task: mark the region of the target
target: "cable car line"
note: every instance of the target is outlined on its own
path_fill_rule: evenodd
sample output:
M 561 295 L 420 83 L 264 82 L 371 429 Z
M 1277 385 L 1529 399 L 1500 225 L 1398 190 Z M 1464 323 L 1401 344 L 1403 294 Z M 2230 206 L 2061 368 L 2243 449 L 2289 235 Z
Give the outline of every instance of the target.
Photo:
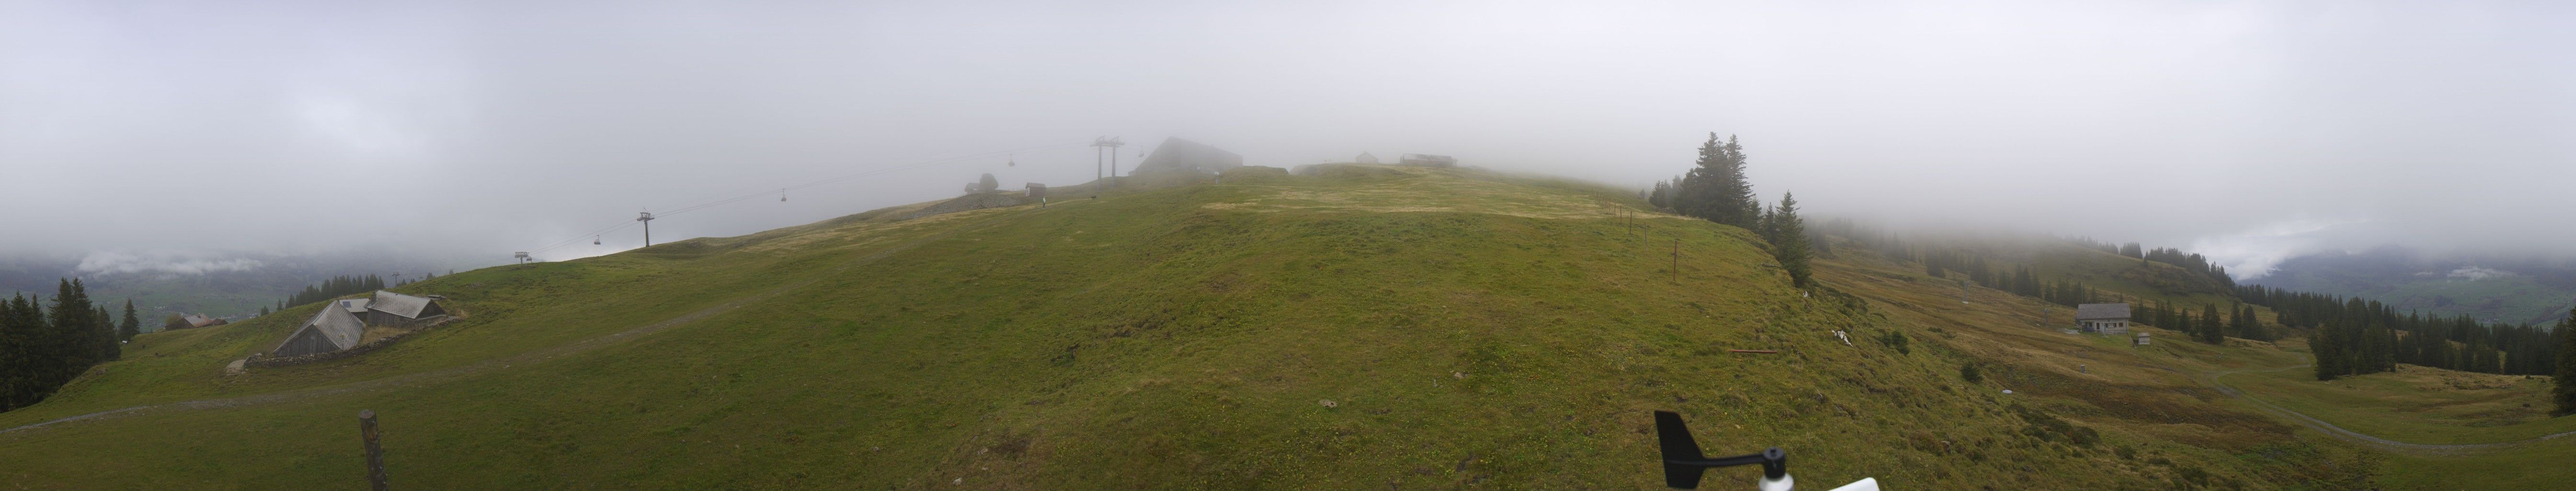
M 966 155 L 887 167 L 780 188 L 776 192 L 781 202 L 787 201 L 786 191 L 800 189 L 876 175 L 1004 155 L 1011 160 L 1010 165 L 1015 167 L 1015 153 L 1070 149 L 1088 146 L 1089 142 L 1066 144 L 1046 145 Z M 579 243 L 579 236 L 593 235 L 593 244 L 598 245 L 605 234 L 638 225 L 638 221 L 622 221 L 617 224 L 551 244 L 526 251 L 534 254 Z M 712 201 L 678 208 L 654 214 L 654 218 L 662 218 L 744 200 L 769 196 L 771 191 L 763 191 L 759 193 Z

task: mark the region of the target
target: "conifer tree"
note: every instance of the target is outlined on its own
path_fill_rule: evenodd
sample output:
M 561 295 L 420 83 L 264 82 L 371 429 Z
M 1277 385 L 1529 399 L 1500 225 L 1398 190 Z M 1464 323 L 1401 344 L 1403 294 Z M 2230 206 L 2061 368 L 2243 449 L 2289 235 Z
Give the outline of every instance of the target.
M 2342 349 L 2343 342 L 2338 335 L 2340 330 L 2333 326 L 2319 326 L 2311 338 L 2311 351 L 2315 359 L 2313 365 L 2317 379 L 2321 381 L 2330 381 L 2349 372 L 2344 369 L 2343 362 L 2345 356 Z
M 1712 131 L 1707 140 L 1697 150 L 1698 156 L 1693 166 L 1681 177 L 1675 207 L 1678 214 L 1716 221 L 1717 211 L 1715 204 L 1716 185 L 1724 156 L 1721 145 Z
M 2214 304 L 2205 304 L 2201 316 L 2201 330 L 2198 334 L 2203 342 L 2214 344 L 2223 344 L 2225 335 L 2223 325 L 2219 320 L 2217 308 Z
M 125 304 L 122 318 L 118 325 L 117 333 L 119 341 L 129 341 L 140 333 L 140 323 L 138 319 L 136 310 L 130 298 Z
M 92 318 L 94 325 L 89 337 L 100 362 L 113 361 L 121 358 L 121 345 L 123 341 L 119 338 L 114 316 L 107 307 L 101 305 L 96 308 Z
M 1747 158 L 1742 147 L 1734 135 L 1730 135 L 1725 145 L 1721 147 L 1723 158 L 1723 171 L 1719 174 L 1723 178 L 1718 184 L 1719 200 L 1734 203 L 1731 207 L 1738 215 L 1731 220 L 1722 222 L 1743 226 L 1751 225 L 1756 216 L 1754 214 L 1763 207 L 1757 198 L 1745 172 Z
M 1783 242 L 1781 236 L 1782 230 L 1779 224 L 1779 214 L 1777 208 L 1765 206 L 1762 210 L 1755 222 L 1756 224 L 1753 228 L 1766 244 L 1772 244 L 1776 250 L 1777 246 Z
M 32 363 L 34 354 L 29 343 L 35 333 L 20 321 L 19 309 L 25 306 L 27 302 L 23 296 L 13 294 L 13 298 L 0 302 L 0 411 L 6 411 L 22 405 L 21 399 L 33 391 L 34 380 L 29 376 L 37 372 Z
M 2382 325 L 2374 324 L 2367 328 L 2363 329 L 2356 355 L 2356 363 L 2352 373 L 2361 374 L 2382 372 L 2393 370 L 2393 331 Z
M 1713 132 L 1698 150 L 1699 156 L 1694 166 L 1681 180 L 1676 211 L 1682 214 L 1752 230 L 1759 229 L 1762 209 L 1744 173 L 1745 158 L 1740 144 L 1731 137 L 1722 144 Z
M 2242 306 L 2242 314 L 2243 324 L 2237 328 L 2240 337 L 2261 341 L 2271 341 L 2275 339 L 2267 328 L 2263 326 L 2253 306 Z
M 91 317 L 95 315 L 83 288 L 74 280 L 60 280 L 50 313 L 48 353 L 50 367 L 55 372 L 49 385 L 56 387 L 98 362 L 97 342 L 92 338 L 96 323 Z
M 1782 201 L 1774 211 L 1774 223 L 1781 241 L 1775 244 L 1775 256 L 1791 275 L 1795 285 L 1804 288 L 1811 286 L 1810 250 L 1802 220 L 1797 214 L 1796 201 L 1791 193 L 1784 192 Z
M 2552 334 L 2556 338 L 2555 369 L 2552 379 L 2554 383 L 2552 397 L 2556 404 L 2554 414 L 2561 415 L 2576 414 L 2576 307 L 2571 307 L 2568 317 L 2560 322 Z

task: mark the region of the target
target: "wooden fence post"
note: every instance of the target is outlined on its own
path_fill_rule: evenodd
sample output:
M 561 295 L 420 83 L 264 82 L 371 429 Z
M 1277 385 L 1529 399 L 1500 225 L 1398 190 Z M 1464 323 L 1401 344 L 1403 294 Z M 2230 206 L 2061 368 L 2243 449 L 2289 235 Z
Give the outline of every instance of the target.
M 372 410 L 362 410 L 359 416 L 360 426 L 368 471 L 368 478 L 372 491 L 386 491 L 388 487 L 386 474 L 383 464 L 376 418 Z

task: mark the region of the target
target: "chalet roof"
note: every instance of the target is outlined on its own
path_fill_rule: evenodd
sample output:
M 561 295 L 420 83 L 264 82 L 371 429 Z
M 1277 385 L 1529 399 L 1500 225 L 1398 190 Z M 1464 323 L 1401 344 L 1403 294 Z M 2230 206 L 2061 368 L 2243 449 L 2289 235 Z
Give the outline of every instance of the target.
M 2130 305 L 2126 303 L 2102 303 L 2100 304 L 2081 304 L 2077 308 L 2076 320 L 2100 320 L 2119 319 L 2123 320 L 2131 318 L 2131 312 Z
M 189 314 L 182 317 L 183 321 L 188 323 L 192 327 L 205 327 L 213 323 L 214 319 L 208 316 L 201 314 Z
M 334 345 L 334 350 L 345 349 L 356 346 L 363 335 L 364 323 L 350 313 L 342 303 L 347 301 L 336 301 L 334 305 L 324 308 L 294 333 L 287 336 L 287 340 L 271 350 L 273 352 L 284 349 L 291 343 L 307 331 L 319 331 L 323 338 Z
M 343 305 L 344 309 L 353 314 L 362 314 L 369 310 L 371 299 L 360 298 L 358 299 L 348 299 L 338 301 Z
M 373 302 L 368 306 L 368 310 L 387 313 L 408 319 L 417 319 L 430 303 L 430 299 L 380 290 L 374 293 Z

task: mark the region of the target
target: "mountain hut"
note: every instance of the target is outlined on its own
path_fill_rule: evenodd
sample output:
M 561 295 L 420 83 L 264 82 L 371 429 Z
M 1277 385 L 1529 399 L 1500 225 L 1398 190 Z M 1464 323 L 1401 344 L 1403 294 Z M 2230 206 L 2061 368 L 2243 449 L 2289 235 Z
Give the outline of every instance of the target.
M 365 324 L 348 311 L 348 301 L 344 300 L 324 308 L 270 352 L 271 356 L 282 357 L 298 356 L 338 351 L 356 346 L 363 335 Z

